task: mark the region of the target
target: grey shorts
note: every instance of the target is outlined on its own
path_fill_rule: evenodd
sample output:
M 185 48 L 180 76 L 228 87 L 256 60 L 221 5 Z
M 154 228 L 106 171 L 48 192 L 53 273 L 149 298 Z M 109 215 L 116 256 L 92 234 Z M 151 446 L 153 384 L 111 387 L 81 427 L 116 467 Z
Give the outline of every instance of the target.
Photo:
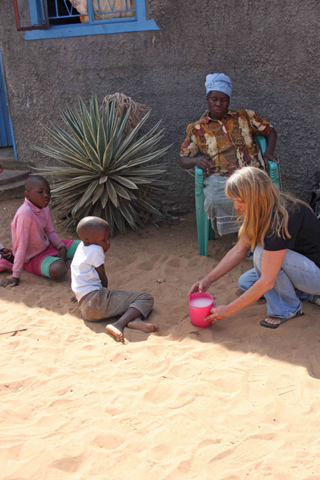
M 89 321 L 96 321 L 109 318 L 123 315 L 131 306 L 141 312 L 142 317 L 146 318 L 152 309 L 154 304 L 154 300 L 151 294 L 133 292 L 119 291 L 113 291 L 103 287 L 98 290 L 93 291 L 87 295 L 81 304 L 80 309 L 83 319 Z

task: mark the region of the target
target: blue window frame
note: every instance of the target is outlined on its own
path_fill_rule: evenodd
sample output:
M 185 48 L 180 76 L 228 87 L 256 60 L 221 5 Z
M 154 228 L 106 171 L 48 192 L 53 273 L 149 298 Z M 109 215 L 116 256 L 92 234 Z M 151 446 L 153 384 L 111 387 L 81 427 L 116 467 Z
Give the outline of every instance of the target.
M 27 0 L 29 8 L 30 27 L 27 27 L 25 34 L 25 39 L 29 40 L 89 35 L 128 32 L 152 30 L 159 30 L 159 28 L 154 20 L 147 18 L 145 0 Z

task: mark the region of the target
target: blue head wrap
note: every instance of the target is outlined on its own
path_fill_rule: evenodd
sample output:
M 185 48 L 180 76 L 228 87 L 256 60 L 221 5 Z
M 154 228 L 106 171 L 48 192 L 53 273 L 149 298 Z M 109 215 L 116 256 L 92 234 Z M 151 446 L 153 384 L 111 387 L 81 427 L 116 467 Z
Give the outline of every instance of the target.
M 231 98 L 232 90 L 232 83 L 230 78 L 222 73 L 216 73 L 214 74 L 210 74 L 206 76 L 205 89 L 206 87 L 206 94 L 207 96 L 210 91 L 217 91 L 222 92 L 226 94 Z

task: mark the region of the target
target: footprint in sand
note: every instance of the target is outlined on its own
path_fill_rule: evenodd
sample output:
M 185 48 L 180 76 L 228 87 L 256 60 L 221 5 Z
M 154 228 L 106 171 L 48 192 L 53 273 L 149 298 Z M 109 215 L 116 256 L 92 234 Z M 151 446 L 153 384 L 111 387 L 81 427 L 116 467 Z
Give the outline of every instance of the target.
M 153 266 L 153 262 L 151 261 L 147 261 L 149 262 L 144 262 L 136 266 L 140 270 L 147 271 L 152 270 Z
M 105 449 L 110 450 L 118 448 L 126 440 L 124 436 L 119 434 L 115 432 L 111 432 L 109 433 L 104 435 L 98 436 L 93 440 L 93 443 L 99 447 Z
M 186 258 L 178 257 L 174 257 L 173 259 L 171 255 L 171 259 L 167 261 L 167 262 L 163 264 L 164 268 L 164 274 L 170 276 L 174 276 L 179 269 L 184 268 L 182 269 L 187 269 L 188 267 L 188 261 Z
M 233 464 L 235 468 L 246 463 L 254 462 L 258 461 L 272 453 L 273 450 L 275 450 L 274 444 L 269 438 L 269 441 L 262 440 L 252 437 L 254 438 L 247 438 L 242 444 L 236 445 L 226 449 L 222 452 L 212 458 L 208 463 L 217 463 L 222 460 L 228 459 L 229 464 Z
M 85 457 L 81 454 L 82 455 L 71 457 L 69 457 L 63 458 L 52 463 L 52 467 L 69 473 L 74 473 L 78 471 L 81 464 L 84 458 Z
M 185 259 L 181 258 L 173 258 L 167 262 L 167 266 L 175 268 L 178 268 L 182 266 L 185 261 Z
M 133 264 L 139 257 L 138 255 L 133 255 L 126 258 L 126 264 L 129 265 Z M 120 262 L 119 263 L 120 265 Z

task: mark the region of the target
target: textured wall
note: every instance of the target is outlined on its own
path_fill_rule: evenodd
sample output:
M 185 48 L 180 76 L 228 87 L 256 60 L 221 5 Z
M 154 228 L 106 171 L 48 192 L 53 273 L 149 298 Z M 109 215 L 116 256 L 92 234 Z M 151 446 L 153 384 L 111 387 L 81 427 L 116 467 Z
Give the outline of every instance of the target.
M 10 106 L 19 161 L 27 161 L 31 158 L 42 164 L 49 161 L 29 149 L 32 143 L 41 144 L 45 137 L 40 123 L 59 119 L 59 108 L 66 103 L 73 104 L 79 94 L 87 100 L 94 91 L 101 100 L 106 93 L 122 92 L 153 108 L 150 126 L 160 117 L 166 130 L 166 144 L 173 143 L 168 156 L 175 184 L 171 197 L 193 202 L 192 178 L 178 167 L 179 147 L 184 138 L 187 124 L 197 119 L 206 108 L 204 84 L 206 74 L 221 71 L 231 76 L 234 86 L 231 108 L 250 108 L 269 119 L 279 134 L 277 151 L 280 158 L 285 187 L 305 199 L 320 180 L 319 153 L 319 131 L 316 127 L 319 108 L 319 50 L 318 45 L 320 4 L 319 0 L 227 0 L 220 2 L 213 0 L 187 0 L 174 2 L 170 0 L 150 0 L 150 17 L 155 19 L 161 31 L 89 36 L 73 38 L 27 41 L 16 30 L 12 2 L 0 2 L 0 41 L 8 89 Z

